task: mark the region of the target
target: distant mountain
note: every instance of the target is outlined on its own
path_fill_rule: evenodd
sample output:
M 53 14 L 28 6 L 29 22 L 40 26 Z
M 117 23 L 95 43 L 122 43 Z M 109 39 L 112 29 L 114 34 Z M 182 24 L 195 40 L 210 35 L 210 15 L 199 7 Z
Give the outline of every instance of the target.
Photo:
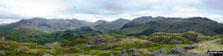
M 183 18 L 165 17 L 155 17 L 147 16 L 143 16 L 132 20 L 123 19 L 121 18 L 114 21 L 109 22 L 109 21 L 100 20 L 95 22 L 89 22 L 81 20 L 73 19 L 51 19 L 39 18 L 25 19 L 18 21 L 18 22 L 2 26 L 0 26 L 0 33 L 5 33 L 9 32 L 9 33 L 13 32 L 22 33 L 47 33 L 57 31 L 73 30 L 77 30 L 80 32 L 81 32 L 79 28 L 86 27 L 90 29 L 95 29 L 98 31 L 106 33 L 112 33 L 128 35 L 149 35 L 155 32 L 159 32 L 176 33 L 180 33 L 184 32 L 193 31 L 207 35 L 223 34 L 223 24 L 219 23 L 216 22 L 204 17 L 199 17 Z M 82 31 L 85 32 L 87 31 Z
M 182 18 L 164 17 L 158 17 L 144 16 L 142 17 L 136 18 L 132 20 L 120 19 L 113 21 L 108 21 L 100 20 L 96 22 L 90 22 L 74 19 L 47 19 L 41 18 L 25 19 L 18 21 L 18 22 L 2 26 L 0 26 L 0 37 L 4 37 L 8 40 L 13 40 L 19 42 L 33 42 L 41 44 L 58 41 L 65 40 L 74 40 L 78 38 L 94 35 L 100 34 L 129 35 L 131 36 L 150 35 L 156 32 L 176 33 L 181 33 L 185 32 L 192 31 L 200 33 L 207 35 L 211 35 L 222 34 L 223 32 L 223 24 L 219 23 L 218 23 L 207 18 L 201 17 Z
M 223 32 L 223 24 L 218 23 L 207 18 L 203 17 L 199 17 L 183 18 L 176 18 L 166 17 L 168 18 L 164 17 L 156 17 L 146 16 L 142 16 L 144 17 L 140 17 L 133 20 L 124 25 L 121 29 L 121 31 L 122 31 L 126 34 L 143 34 L 141 35 L 154 32 L 163 32 L 174 33 L 178 33 L 190 31 L 193 31 L 207 35 L 209 35 L 222 34 Z
M 110 32 L 119 31 L 121 27 L 122 27 L 127 23 L 131 20 L 129 20 L 120 18 L 121 19 L 114 20 L 116 21 L 109 22 L 101 20 L 94 23 L 97 25 L 93 27 L 97 28 L 99 30 L 105 31 L 106 32 Z
M 73 29 L 79 28 L 85 26 L 89 26 L 93 24 L 90 22 L 80 20 L 74 19 L 51 19 L 37 18 L 33 18 L 31 19 L 25 19 L 21 20 L 18 22 L 8 25 L 1 27 L 0 29 L 2 28 L 11 26 L 13 28 L 18 28 L 25 27 L 37 29 L 37 30 L 50 31 L 62 30 Z

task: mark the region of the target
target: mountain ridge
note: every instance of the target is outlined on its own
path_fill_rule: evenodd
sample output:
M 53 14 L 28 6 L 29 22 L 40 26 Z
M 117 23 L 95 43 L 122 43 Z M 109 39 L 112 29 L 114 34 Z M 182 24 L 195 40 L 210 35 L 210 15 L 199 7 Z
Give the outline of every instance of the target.
M 183 32 L 192 31 L 198 32 L 203 34 L 208 35 L 222 34 L 223 30 L 222 31 L 223 26 L 222 24 L 212 20 L 205 17 L 190 17 L 186 18 L 174 17 L 164 17 L 160 16 L 156 17 L 148 16 L 141 16 L 143 17 L 139 17 L 132 20 L 124 19 L 122 18 L 112 21 L 99 20 L 95 22 L 90 22 L 82 20 L 74 19 L 51 19 L 39 18 L 25 19 L 18 21 L 18 22 L 2 26 L 0 26 L 0 29 L 9 29 L 7 30 L 13 29 L 11 30 L 12 32 L 14 28 L 21 28 L 25 31 L 25 27 L 29 29 L 32 29 L 38 31 L 50 31 L 50 32 L 54 31 L 58 31 L 73 30 L 83 27 L 90 26 L 100 31 L 108 33 L 124 34 L 125 35 L 137 34 L 144 35 L 143 33 L 148 32 L 146 33 L 161 32 L 179 33 Z M 215 27 L 215 26 L 219 26 L 220 27 Z M 145 34 L 148 35 L 150 34 Z
M 164 32 L 177 33 L 183 32 L 192 31 L 198 32 L 206 35 L 209 35 L 222 34 L 222 32 L 215 32 L 221 29 L 222 27 L 223 29 L 223 24 L 217 22 L 204 17 L 198 17 L 182 18 L 175 18 L 171 17 L 173 18 L 159 17 L 143 16 L 141 17 L 137 17 L 139 18 L 134 19 L 123 26 L 123 27 L 120 29 L 126 33 L 127 32 L 135 34 L 136 33 L 140 33 L 147 30 L 152 30 L 160 32 Z

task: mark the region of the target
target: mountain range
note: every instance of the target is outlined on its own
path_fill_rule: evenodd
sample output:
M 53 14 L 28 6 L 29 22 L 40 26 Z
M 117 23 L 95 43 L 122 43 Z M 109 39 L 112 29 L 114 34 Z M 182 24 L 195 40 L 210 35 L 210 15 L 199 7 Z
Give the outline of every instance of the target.
M 143 17 L 139 17 L 132 20 L 129 20 L 121 18 L 114 21 L 109 22 L 109 21 L 100 20 L 95 22 L 89 22 L 81 20 L 75 19 L 49 19 L 39 18 L 25 19 L 18 21 L 18 22 L 6 25 L 0 27 L 0 32 L 21 32 L 25 33 L 34 32 L 53 32 L 57 31 L 74 30 L 83 27 L 89 26 L 98 30 L 105 33 L 116 33 L 126 35 L 133 35 L 137 36 L 142 35 L 149 35 L 153 33 L 154 32 L 159 32 L 176 33 L 180 33 L 184 32 L 193 31 L 207 35 L 211 35 L 222 34 L 223 32 L 223 24 L 217 22 L 204 17 L 195 17 L 185 18 L 167 17 L 159 17 L 145 16 L 141 16 Z
M 111 56 L 170 56 L 206 56 L 208 55 L 206 51 L 210 50 L 221 51 L 223 50 L 223 34 L 222 36 L 223 30 L 223 24 L 209 19 L 204 17 L 177 18 L 175 17 L 161 17 L 143 16 L 130 20 L 124 19 L 122 18 L 112 21 L 99 20 L 95 22 L 91 22 L 75 19 L 50 19 L 40 18 L 24 19 L 17 22 L 5 25 L 0 25 L 0 56 L 68 56 Z

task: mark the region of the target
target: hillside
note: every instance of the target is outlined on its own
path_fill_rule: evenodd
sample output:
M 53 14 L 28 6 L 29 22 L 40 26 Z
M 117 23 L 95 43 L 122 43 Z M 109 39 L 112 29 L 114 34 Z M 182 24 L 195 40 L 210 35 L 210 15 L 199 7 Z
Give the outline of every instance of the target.
M 96 28 L 102 31 L 107 32 L 113 33 L 117 33 L 120 29 L 122 27 L 127 23 L 131 20 L 129 20 L 120 18 L 121 19 L 114 20 L 116 21 L 109 22 L 100 20 L 100 21 L 95 22 L 96 26 L 93 26 Z
M 223 28 L 223 24 L 219 23 L 216 22 L 204 17 L 199 17 L 183 18 L 179 18 L 163 17 L 155 17 L 147 16 L 144 16 L 137 18 L 129 22 L 122 27 L 121 30 L 122 31 L 126 34 L 142 34 L 142 36 L 144 32 L 152 33 L 153 32 L 161 32 L 178 33 L 190 31 L 193 31 L 207 35 L 212 35 L 221 34 L 223 33 L 222 28 Z
M 19 56 L 36 56 L 49 55 L 47 56 L 57 55 L 61 56 L 65 55 L 77 56 L 75 55 L 88 56 L 120 56 L 118 55 L 125 56 L 156 56 L 165 55 L 163 56 L 172 55 L 182 55 L 191 56 L 195 55 L 204 56 L 208 54 L 193 54 L 189 52 L 187 52 L 185 48 L 182 47 L 186 47 L 189 45 L 208 41 L 214 38 L 197 33 L 192 32 L 180 33 L 163 33 L 159 32 L 151 35 L 152 36 L 147 36 L 135 37 L 112 34 L 100 34 L 102 33 L 94 34 L 85 34 L 81 36 L 81 37 L 74 40 L 64 40 L 51 43 L 48 43 L 44 45 L 40 45 L 33 43 L 20 43 L 12 41 L 8 41 L 3 38 L 1 38 L 0 43 L 0 55 Z
M 0 26 L 0 32 L 4 32 L 9 31 L 7 32 L 16 31 L 14 32 L 18 31 L 14 29 L 17 29 L 22 28 L 23 31 L 29 31 L 25 29 L 32 29 L 32 31 L 43 31 L 47 32 L 60 31 L 77 29 L 81 27 L 90 26 L 94 28 L 103 32 L 110 33 L 122 34 L 127 35 L 132 35 L 136 36 L 145 35 L 149 35 L 155 32 L 161 32 L 176 33 L 180 33 L 189 31 L 193 31 L 207 35 L 211 35 L 222 34 L 223 32 L 223 24 L 219 23 L 216 22 L 204 17 L 198 17 L 184 18 L 166 17 L 155 17 L 147 16 L 143 16 L 134 19 L 130 21 L 131 20 L 122 19 L 118 19 L 114 21 L 109 22 L 107 21 L 101 20 L 94 22 L 89 22 L 81 20 L 73 19 L 48 19 L 40 18 L 24 19 L 18 22 L 14 23 L 8 25 Z
M 21 20 L 18 22 L 8 25 L 5 26 L 12 26 L 12 28 L 21 27 L 25 27 L 23 26 L 28 27 L 30 27 L 38 29 L 38 30 L 49 31 L 63 30 L 72 29 L 80 28 L 80 27 L 92 25 L 92 23 L 90 22 L 80 20 L 74 19 L 52 19 L 38 18 L 34 18 L 30 19 L 25 19 Z

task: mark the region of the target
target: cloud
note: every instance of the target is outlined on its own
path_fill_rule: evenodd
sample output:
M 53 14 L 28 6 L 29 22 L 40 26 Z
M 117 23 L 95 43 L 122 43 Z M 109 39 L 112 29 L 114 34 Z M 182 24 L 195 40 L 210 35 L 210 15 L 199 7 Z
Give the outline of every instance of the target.
M 223 22 L 220 20 L 223 19 L 223 12 L 222 10 L 223 6 L 221 5 L 223 2 L 220 0 L 111 0 L 61 0 L 0 0 L 0 19 L 2 17 L 1 16 L 5 16 L 4 18 L 20 17 L 27 18 L 37 17 L 52 18 L 64 18 L 62 19 L 75 18 L 85 20 L 93 22 L 99 20 L 106 20 L 110 21 L 115 20 L 119 18 L 123 18 L 132 19 L 141 16 L 157 16 L 178 17 L 189 17 L 198 16 L 207 17 L 219 22 Z
M 222 11 L 223 9 L 223 4 L 222 6 L 223 0 L 203 0 L 204 3 L 206 7 L 213 9 L 220 10 Z
M 14 19 L 0 19 L 1 23 L 0 21 L 0 24 L 6 24 L 19 21 L 20 20 Z
M 0 12 L 6 14 L 18 15 L 24 17 L 42 17 L 53 16 L 51 15 L 55 16 L 55 14 L 57 14 L 64 10 L 65 10 L 66 7 L 63 7 L 67 5 L 63 5 L 64 3 L 59 2 L 63 0 L 2 0 L 0 3 Z

